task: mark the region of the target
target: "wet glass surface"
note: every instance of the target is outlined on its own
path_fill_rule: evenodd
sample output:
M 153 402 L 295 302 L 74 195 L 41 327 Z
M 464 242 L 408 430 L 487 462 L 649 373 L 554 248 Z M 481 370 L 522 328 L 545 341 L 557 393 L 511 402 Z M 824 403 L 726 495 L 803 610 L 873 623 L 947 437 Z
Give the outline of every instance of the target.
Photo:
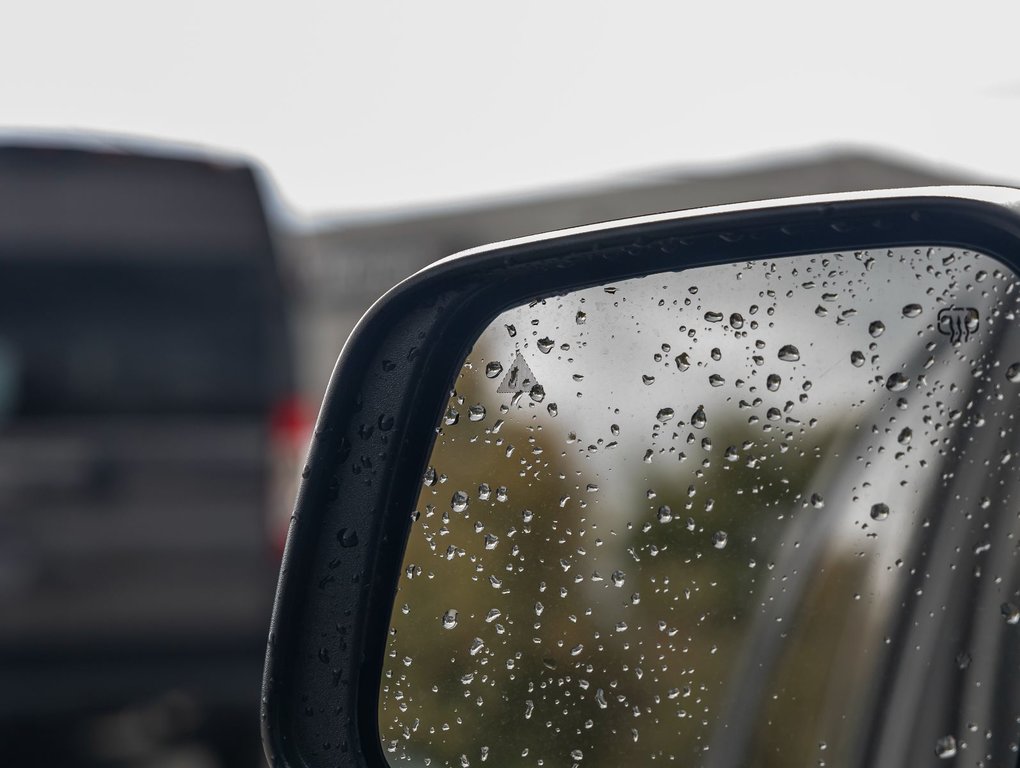
M 1020 410 L 1020 335 L 1016 331 L 1017 277 L 989 257 L 960 250 L 924 247 L 795 257 L 664 273 L 581 290 L 504 312 L 480 336 L 455 382 L 414 513 L 381 681 L 379 734 L 391 765 L 604 766 L 657 764 L 747 766 L 1014 764 L 1020 730 L 1020 533 L 1015 416 Z

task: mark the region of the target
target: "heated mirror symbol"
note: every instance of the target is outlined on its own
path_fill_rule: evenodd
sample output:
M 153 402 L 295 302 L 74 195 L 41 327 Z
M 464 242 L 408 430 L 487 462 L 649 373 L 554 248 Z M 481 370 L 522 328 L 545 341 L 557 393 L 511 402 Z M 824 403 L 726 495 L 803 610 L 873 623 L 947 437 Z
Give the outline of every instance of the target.
M 536 387 L 540 387 L 534 374 L 531 370 L 522 354 L 518 352 L 506 375 L 498 388 L 496 392 L 506 394 L 515 394 L 519 392 L 530 392 Z
M 955 344 L 968 341 L 972 334 L 976 333 L 979 327 L 979 311 L 972 307 L 959 307 L 953 306 L 941 310 L 937 317 L 939 333 L 950 337 L 950 341 Z

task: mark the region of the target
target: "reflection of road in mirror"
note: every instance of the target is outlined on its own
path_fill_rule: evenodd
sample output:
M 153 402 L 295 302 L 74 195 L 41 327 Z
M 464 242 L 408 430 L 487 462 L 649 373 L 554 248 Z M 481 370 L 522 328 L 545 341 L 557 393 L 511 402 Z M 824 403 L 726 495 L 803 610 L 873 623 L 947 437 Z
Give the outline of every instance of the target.
M 392 620 L 379 707 L 381 739 L 393 765 L 612 765 L 661 761 L 713 766 L 920 765 L 961 753 L 990 766 L 1015 761 L 1020 695 L 1012 681 L 1020 656 L 1020 634 L 1010 620 L 1020 605 L 1013 419 L 1020 395 L 1020 336 L 1014 331 L 1017 279 L 1002 266 L 982 255 L 940 247 L 816 255 L 664 273 L 578 291 L 504 312 L 484 331 L 462 367 L 444 417 L 417 506 Z

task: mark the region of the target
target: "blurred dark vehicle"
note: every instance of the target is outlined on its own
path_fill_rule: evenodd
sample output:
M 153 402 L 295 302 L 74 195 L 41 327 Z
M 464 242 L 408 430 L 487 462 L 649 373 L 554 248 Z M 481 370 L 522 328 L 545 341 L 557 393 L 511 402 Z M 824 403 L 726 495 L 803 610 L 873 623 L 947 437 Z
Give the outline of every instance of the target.
M 294 365 L 283 288 L 255 175 L 245 163 L 79 147 L 0 145 L 0 616 L 0 721 L 8 725 L 87 715 L 174 695 L 198 705 L 210 721 L 239 725 L 212 728 L 217 733 L 256 737 L 259 677 L 279 555 L 292 496 L 283 483 L 293 481 L 306 436 L 306 417 L 294 395 Z

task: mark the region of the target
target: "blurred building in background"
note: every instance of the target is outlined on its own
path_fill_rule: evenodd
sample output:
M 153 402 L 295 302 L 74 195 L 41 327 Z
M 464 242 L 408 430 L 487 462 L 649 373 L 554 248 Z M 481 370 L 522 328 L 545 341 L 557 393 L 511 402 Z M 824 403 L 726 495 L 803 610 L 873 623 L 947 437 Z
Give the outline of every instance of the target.
M 399 281 L 436 260 L 467 248 L 520 236 L 620 218 L 713 205 L 819 193 L 919 186 L 982 183 L 979 179 L 937 171 L 880 155 L 857 152 L 834 152 L 828 155 L 748 166 L 740 165 L 694 175 L 668 172 L 646 174 L 593 185 L 424 210 L 407 210 L 322 221 L 284 236 L 283 243 L 299 283 L 302 298 L 297 311 L 302 382 L 309 395 L 321 394 L 340 348 L 359 318 L 378 297 Z

